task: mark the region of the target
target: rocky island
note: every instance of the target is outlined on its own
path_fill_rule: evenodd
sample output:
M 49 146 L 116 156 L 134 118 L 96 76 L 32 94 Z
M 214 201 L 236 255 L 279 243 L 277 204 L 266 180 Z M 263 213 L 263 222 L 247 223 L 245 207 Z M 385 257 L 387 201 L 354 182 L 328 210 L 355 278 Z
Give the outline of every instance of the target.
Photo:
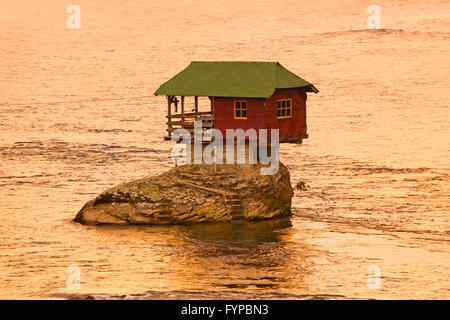
M 74 221 L 85 224 L 114 224 L 118 225 L 137 224 L 183 224 L 221 222 L 236 220 L 260 220 L 290 215 L 293 192 L 287 167 L 280 163 L 278 172 L 274 175 L 260 175 L 261 164 L 251 165 L 235 165 L 227 164 L 214 166 L 205 164 L 187 165 L 176 167 L 160 175 L 141 179 L 119 185 L 105 191 L 92 200 L 86 203 L 76 216 Z

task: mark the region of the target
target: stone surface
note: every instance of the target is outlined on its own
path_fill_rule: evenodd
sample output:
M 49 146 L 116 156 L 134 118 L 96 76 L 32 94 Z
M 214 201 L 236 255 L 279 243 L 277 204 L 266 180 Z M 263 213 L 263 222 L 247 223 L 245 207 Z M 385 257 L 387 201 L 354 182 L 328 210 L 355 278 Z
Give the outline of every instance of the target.
M 87 224 L 182 224 L 239 220 L 260 220 L 289 215 L 291 211 L 291 201 L 293 193 L 288 169 L 281 163 L 276 175 L 260 175 L 261 165 L 218 165 L 215 171 L 212 165 L 185 165 L 170 170 L 158 176 L 144 178 L 116 186 L 103 192 L 94 199 L 86 203 L 76 216 L 74 221 Z

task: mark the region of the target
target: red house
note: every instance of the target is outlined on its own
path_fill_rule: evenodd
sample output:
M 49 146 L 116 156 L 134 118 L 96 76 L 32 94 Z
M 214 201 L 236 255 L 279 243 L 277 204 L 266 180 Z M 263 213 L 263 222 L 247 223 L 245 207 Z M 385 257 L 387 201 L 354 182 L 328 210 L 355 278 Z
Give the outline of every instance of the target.
M 302 79 L 286 69 L 277 62 L 192 62 L 189 66 L 171 79 L 160 86 L 154 95 L 166 95 L 168 102 L 167 123 L 168 127 L 165 139 L 170 140 L 175 129 L 184 128 L 193 131 L 194 125 L 194 120 L 203 120 L 203 127 L 220 129 L 225 137 L 225 129 L 279 129 L 280 142 L 299 142 L 308 137 L 306 119 L 306 108 L 307 92 L 318 92 L 314 85 Z M 210 110 L 204 111 L 199 111 L 198 97 L 208 97 L 210 101 Z M 188 96 L 194 97 L 194 109 L 190 112 L 185 112 L 185 98 Z

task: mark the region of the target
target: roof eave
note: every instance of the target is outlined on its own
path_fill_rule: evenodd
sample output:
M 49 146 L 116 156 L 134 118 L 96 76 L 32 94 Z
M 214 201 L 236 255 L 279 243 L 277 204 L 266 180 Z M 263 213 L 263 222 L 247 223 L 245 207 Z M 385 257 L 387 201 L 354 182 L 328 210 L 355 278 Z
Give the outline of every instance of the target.
M 313 91 L 316 95 L 319 91 L 313 84 L 311 84 L 308 86 L 311 90 L 312 93 Z
M 269 97 L 270 95 L 265 96 L 257 95 L 237 95 L 217 94 L 195 94 L 197 95 L 189 94 L 185 94 L 181 92 L 175 93 L 173 92 L 169 93 L 159 92 L 158 94 L 158 90 L 153 94 L 156 96 L 162 95 L 175 96 L 196 97 L 194 96 L 201 97 L 206 97 L 227 98 L 248 98 L 265 99 Z
M 306 89 L 307 92 L 311 92 L 318 93 L 319 91 L 314 85 L 310 84 L 307 85 L 294 87 L 282 87 L 276 88 L 275 87 L 274 92 L 277 90 L 290 89 Z M 270 97 L 273 93 L 269 96 Z

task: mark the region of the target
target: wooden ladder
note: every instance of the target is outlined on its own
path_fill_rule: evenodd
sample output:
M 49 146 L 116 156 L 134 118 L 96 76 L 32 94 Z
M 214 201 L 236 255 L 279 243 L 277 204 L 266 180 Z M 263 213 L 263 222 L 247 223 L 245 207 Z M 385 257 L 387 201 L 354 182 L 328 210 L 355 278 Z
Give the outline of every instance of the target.
M 236 193 L 228 193 L 225 197 L 226 204 L 230 214 L 232 218 L 232 220 L 243 220 L 244 218 L 243 212 L 242 199 L 240 195 Z

